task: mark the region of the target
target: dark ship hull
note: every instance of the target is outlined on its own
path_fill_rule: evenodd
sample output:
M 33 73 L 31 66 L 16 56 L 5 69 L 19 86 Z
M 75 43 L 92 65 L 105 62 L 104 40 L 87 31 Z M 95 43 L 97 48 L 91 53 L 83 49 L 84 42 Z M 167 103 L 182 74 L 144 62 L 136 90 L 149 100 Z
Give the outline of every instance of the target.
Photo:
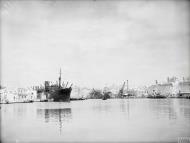
M 49 81 L 45 81 L 45 83 L 44 88 L 37 90 L 39 95 L 40 96 L 45 95 L 45 100 L 43 98 L 43 101 L 48 101 L 61 102 L 69 102 L 70 100 L 70 96 L 72 89 L 72 83 L 69 88 L 67 85 L 68 85 L 68 81 L 66 85 L 65 84 L 61 82 L 61 71 L 60 69 L 60 74 L 58 83 L 54 84 L 50 84 L 50 82 Z
M 58 102 L 69 102 L 70 100 L 70 96 L 72 89 L 73 88 L 59 88 L 61 89 L 57 89 L 49 92 L 49 99 L 53 99 L 53 101 Z

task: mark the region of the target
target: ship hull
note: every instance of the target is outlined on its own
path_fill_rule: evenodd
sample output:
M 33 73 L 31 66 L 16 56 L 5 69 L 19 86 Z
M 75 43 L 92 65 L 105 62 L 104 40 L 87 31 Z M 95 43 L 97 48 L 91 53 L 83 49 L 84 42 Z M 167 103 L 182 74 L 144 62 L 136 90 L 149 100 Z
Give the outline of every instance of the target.
M 73 88 L 66 88 L 62 89 L 57 89 L 53 91 L 50 92 L 50 99 L 53 99 L 54 102 L 69 102 L 70 100 L 70 96 L 72 89 Z

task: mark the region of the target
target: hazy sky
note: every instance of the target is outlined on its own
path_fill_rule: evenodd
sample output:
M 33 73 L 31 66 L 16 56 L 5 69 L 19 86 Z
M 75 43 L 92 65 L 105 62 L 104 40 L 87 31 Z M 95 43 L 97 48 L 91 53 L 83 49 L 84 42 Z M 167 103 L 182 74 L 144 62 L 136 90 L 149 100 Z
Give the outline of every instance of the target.
M 64 80 L 74 83 L 76 85 L 91 87 L 103 87 L 104 85 L 121 84 L 128 79 L 130 86 L 137 86 L 151 84 L 157 79 L 160 81 L 166 80 L 167 76 L 179 76 L 177 77 L 189 76 L 190 70 L 190 27 L 190 2 L 177 0 L 161 1 L 123 1 L 110 0 L 96 1 L 90 1 L 86 0 L 82 1 L 37 1 L 33 0 L 29 1 L 1 1 L 1 60 L 2 84 L 6 86 L 25 86 L 43 84 L 44 80 L 49 80 L 53 81 L 57 80 L 60 66 L 62 69 L 62 75 Z

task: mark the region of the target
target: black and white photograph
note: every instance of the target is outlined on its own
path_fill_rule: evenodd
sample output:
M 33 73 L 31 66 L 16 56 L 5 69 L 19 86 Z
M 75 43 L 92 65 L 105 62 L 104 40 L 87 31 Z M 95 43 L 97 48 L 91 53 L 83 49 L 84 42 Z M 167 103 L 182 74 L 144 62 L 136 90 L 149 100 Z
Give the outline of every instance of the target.
M 107 143 L 190 143 L 190 0 L 184 0 L 0 0 L 0 143 Z

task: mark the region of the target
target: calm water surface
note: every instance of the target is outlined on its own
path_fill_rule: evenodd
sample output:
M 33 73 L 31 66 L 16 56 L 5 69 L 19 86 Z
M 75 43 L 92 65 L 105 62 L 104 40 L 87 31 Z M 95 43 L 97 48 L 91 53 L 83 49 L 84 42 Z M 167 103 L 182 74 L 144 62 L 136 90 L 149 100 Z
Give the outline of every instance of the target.
M 4 142 L 16 141 L 21 142 L 26 142 L 30 141 L 35 142 L 46 142 L 75 141 L 87 142 L 94 141 L 128 142 L 133 141 L 131 142 L 145 141 L 143 142 L 160 141 L 177 142 L 178 137 L 190 137 L 190 100 L 186 99 L 113 99 L 108 100 L 95 100 L 73 101 L 69 103 L 42 102 L 30 103 L 22 103 L 1 105 L 1 140 Z

